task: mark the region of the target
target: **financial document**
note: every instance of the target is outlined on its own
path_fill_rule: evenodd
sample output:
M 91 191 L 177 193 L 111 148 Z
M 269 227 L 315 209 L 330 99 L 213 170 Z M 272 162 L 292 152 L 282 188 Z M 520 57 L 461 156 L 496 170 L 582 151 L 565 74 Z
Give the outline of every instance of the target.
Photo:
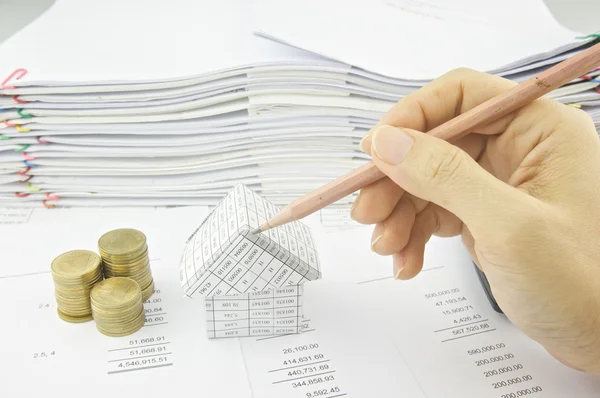
M 62 224 L 58 218 L 48 225 L 47 213 L 38 218 L 34 215 L 23 225 L 0 227 L 0 232 L 5 238 L 9 236 L 26 244 L 3 245 L 0 263 L 0 299 L 5 305 L 1 332 L 3 344 L 0 352 L 1 396 L 10 397 L 51 396 L 75 397 L 85 393 L 87 397 L 124 396 L 146 390 L 145 395 L 157 397 L 177 391 L 182 392 L 201 381 L 205 393 L 217 397 L 252 397 L 238 343 L 234 340 L 210 341 L 204 335 L 204 310 L 200 303 L 184 298 L 177 278 L 179 259 L 177 251 L 183 247 L 183 236 L 173 232 L 180 226 L 184 228 L 209 212 L 204 208 L 181 212 L 177 210 L 151 210 L 140 213 L 123 211 L 118 218 L 107 216 L 112 212 L 100 210 L 84 212 L 80 218 L 66 216 Z M 107 231 L 112 225 L 133 225 L 147 234 L 151 267 L 155 282 L 155 294 L 144 303 L 146 321 L 141 330 L 129 336 L 114 338 L 105 336 L 96 330 L 93 321 L 81 324 L 67 323 L 58 318 L 50 264 L 56 253 L 68 247 L 94 250 L 100 236 L 96 226 Z
M 517 329 L 502 315 L 492 310 L 479 283 L 472 264 L 459 239 L 432 239 L 428 245 L 423 272 L 412 281 L 395 281 L 391 276 L 391 260 L 369 251 L 371 228 L 319 231 L 319 216 L 307 222 L 313 231 L 323 267 L 323 278 L 303 285 L 303 317 L 298 319 L 302 334 L 216 339 L 207 338 L 206 313 L 199 300 L 185 298 L 179 283 L 179 259 L 189 232 L 209 213 L 207 208 L 129 210 L 95 209 L 19 212 L 3 210 L 0 228 L 0 298 L 5 305 L 1 331 L 0 374 L 8 375 L 0 385 L 0 396 L 27 397 L 34 395 L 87 396 L 125 395 L 142 391 L 149 397 L 188 393 L 201 386 L 204 395 L 215 397 L 291 398 L 336 397 L 477 397 L 508 398 L 524 396 L 543 397 L 598 397 L 600 380 L 564 367 Z M 71 325 L 58 319 L 49 264 L 56 255 L 73 248 L 94 249 L 98 238 L 109 229 L 126 226 L 137 228 L 147 236 L 156 293 L 144 305 L 147 323 L 137 334 L 111 339 L 96 331 L 93 322 Z
M 209 338 L 259 336 L 271 335 L 271 336 L 301 332 L 302 306 L 302 285 L 294 285 L 276 289 L 264 290 L 256 292 L 240 294 L 233 296 L 212 296 L 205 299 L 207 334 Z

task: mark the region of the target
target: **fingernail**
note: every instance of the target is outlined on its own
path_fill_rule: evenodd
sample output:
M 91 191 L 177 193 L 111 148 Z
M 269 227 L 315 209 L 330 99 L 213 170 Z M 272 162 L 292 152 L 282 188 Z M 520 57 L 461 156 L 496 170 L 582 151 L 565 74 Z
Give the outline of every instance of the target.
M 404 268 L 405 264 L 405 257 L 400 254 L 395 254 L 393 257 L 393 271 L 394 277 L 395 279 L 399 279 L 400 274 Z
M 377 224 L 373 232 L 373 237 L 371 243 L 371 250 L 375 252 L 375 246 L 378 242 L 383 236 L 384 230 L 383 224 L 379 223 L 380 224 Z
M 400 164 L 404 159 L 414 141 L 410 135 L 401 129 L 389 126 L 381 126 L 373 133 L 371 145 L 373 152 L 384 161 L 391 164 Z
M 364 152 L 368 152 L 367 151 L 365 147 L 365 142 L 368 136 L 367 134 L 361 141 L 359 145 L 360 149 Z

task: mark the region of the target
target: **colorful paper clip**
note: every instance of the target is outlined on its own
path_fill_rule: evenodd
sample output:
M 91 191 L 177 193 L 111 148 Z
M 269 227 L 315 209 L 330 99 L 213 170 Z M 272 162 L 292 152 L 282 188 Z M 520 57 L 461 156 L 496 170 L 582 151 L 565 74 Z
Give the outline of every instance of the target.
M 27 189 L 31 191 L 32 192 L 37 192 L 41 190 L 41 188 L 37 187 L 33 187 L 28 181 L 26 184 Z
M 53 195 L 48 192 L 46 194 L 46 198 L 49 200 L 56 200 L 60 199 L 60 196 L 56 195 Z
M 17 152 L 22 152 L 23 154 L 23 158 L 27 160 L 34 160 L 32 159 L 27 159 L 24 151 L 29 148 L 30 144 L 25 144 L 18 148 L 15 148 L 14 151 Z
M 21 118 L 26 118 L 24 119 L 31 118 L 34 116 L 31 114 L 24 114 L 22 111 L 24 110 L 21 108 L 17 110 L 17 112 Z
M 22 153 L 22 157 L 25 161 L 34 160 L 36 159 L 36 157 L 32 155 L 28 155 L 27 153 L 23 151 Z M 29 144 L 25 144 L 28 146 L 29 146 Z
M 19 68 L 14 71 L 0 84 L 0 88 L 4 89 L 5 90 L 10 89 L 14 89 L 17 87 L 13 86 L 8 86 L 7 83 L 14 78 L 16 80 L 18 80 L 22 78 L 26 75 L 28 71 L 27 70 L 23 68 Z
M 15 127 L 17 131 L 22 132 L 30 132 L 31 130 L 27 128 L 24 128 L 19 125 L 16 125 Z
M 15 195 L 20 198 L 23 198 L 29 196 L 29 193 L 23 193 L 15 192 Z
M 42 201 L 43 206 L 49 209 L 51 209 L 55 207 L 55 205 L 53 204 L 48 204 L 46 200 L 45 199 L 43 200 Z
M 14 97 L 13 95 L 13 100 L 18 103 L 23 104 L 25 104 L 29 102 L 24 100 L 19 99 L 17 95 L 15 95 Z

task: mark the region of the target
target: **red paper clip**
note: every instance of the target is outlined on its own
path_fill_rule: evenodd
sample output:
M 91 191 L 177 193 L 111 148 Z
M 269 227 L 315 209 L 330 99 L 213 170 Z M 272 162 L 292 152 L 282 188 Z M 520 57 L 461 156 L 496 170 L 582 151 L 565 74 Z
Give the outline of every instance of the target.
M 29 196 L 29 193 L 23 193 L 15 192 L 15 195 L 20 198 L 23 198 Z
M 13 86 L 8 86 L 7 84 L 10 80 L 14 78 L 14 79 L 18 80 L 25 76 L 27 74 L 27 70 L 23 68 L 19 68 L 14 71 L 0 84 L 0 88 L 5 89 L 3 90 L 10 89 L 14 89 L 17 87 Z
M 13 95 L 13 100 L 18 103 L 20 104 L 24 104 L 28 103 L 28 101 L 22 100 L 19 99 L 17 95 L 15 95 L 14 97 Z
M 39 136 L 37 137 L 36 138 L 37 142 L 40 144 L 45 144 L 43 145 L 49 144 L 49 142 L 44 140 L 42 140 Z
M 14 124 L 7 121 L 9 120 L 5 120 L 3 121 L 6 126 L 11 127 L 16 127 L 17 125 L 18 124 Z
M 49 200 L 56 200 L 60 199 L 60 196 L 56 195 L 51 195 L 48 191 L 46 194 L 46 198 Z
M 16 173 L 20 175 L 24 175 L 26 174 L 30 171 L 31 167 L 26 167 L 26 168 Z

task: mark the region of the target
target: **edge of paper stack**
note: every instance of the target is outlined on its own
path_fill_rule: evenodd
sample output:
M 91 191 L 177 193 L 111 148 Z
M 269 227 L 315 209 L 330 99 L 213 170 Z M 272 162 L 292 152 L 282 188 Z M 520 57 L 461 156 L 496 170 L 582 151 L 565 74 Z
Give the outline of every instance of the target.
M 552 21 L 541 1 L 526 2 L 524 15 L 536 12 L 536 31 L 521 36 L 532 28 L 516 15 L 509 30 L 502 30 L 505 5 L 493 7 L 495 18 L 490 18 L 486 2 L 463 15 L 441 7 L 416 10 L 399 0 L 372 5 L 367 1 L 357 2 L 356 7 L 341 7 L 339 0 L 297 2 L 292 0 L 247 2 L 240 0 L 209 1 L 173 0 L 167 8 L 162 1 L 90 2 L 58 0 L 47 12 L 0 46 L 0 156 L 0 206 L 111 206 L 214 205 L 239 182 L 246 185 L 276 205 L 283 205 L 365 163 L 370 158 L 357 148 L 362 137 L 394 103 L 435 78 L 438 72 L 456 66 L 478 67 L 515 81 L 522 81 L 596 42 L 597 35 L 580 37 Z M 547 96 L 585 110 L 600 125 L 599 70 L 595 70 Z M 380 23 L 377 30 L 355 27 L 383 10 L 388 18 L 399 20 L 394 29 L 413 29 L 409 36 Z M 451 25 L 466 31 L 478 28 L 484 33 L 446 45 L 452 34 L 438 34 Z M 379 51 L 390 33 L 395 51 Z M 353 196 L 340 200 L 336 205 L 348 208 Z M 339 34 L 326 33 L 339 28 Z

